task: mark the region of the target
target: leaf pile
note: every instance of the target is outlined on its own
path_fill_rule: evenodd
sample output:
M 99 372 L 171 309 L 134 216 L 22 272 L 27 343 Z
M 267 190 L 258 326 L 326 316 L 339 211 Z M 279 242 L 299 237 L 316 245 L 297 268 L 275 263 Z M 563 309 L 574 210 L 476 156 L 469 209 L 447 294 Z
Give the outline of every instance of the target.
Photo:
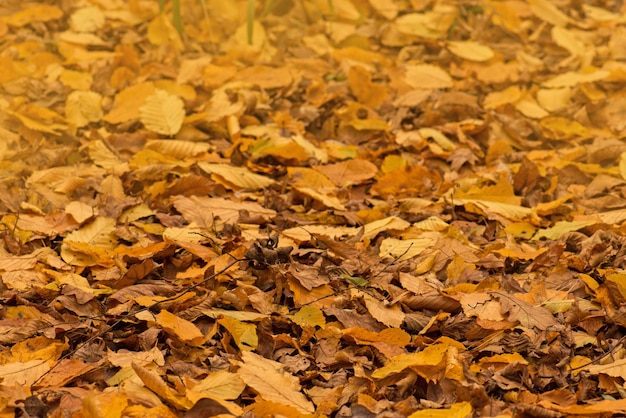
M 6 2 L 0 5 L 0 154 L 3 174 L 0 184 L 0 401 L 4 415 L 65 417 L 336 416 L 344 417 L 603 416 L 626 412 L 626 146 L 625 133 L 626 23 L 622 2 L 515 0 L 316 0 L 259 2 L 249 44 L 245 1 L 183 1 L 184 40 L 155 1 L 101 2 Z

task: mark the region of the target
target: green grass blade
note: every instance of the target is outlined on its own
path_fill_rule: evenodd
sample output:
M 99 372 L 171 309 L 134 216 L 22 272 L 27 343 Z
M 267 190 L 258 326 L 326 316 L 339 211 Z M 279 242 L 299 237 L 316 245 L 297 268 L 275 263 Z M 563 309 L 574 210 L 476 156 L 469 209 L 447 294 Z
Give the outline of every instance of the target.
M 252 45 L 253 41 L 253 26 L 255 14 L 255 0 L 248 0 L 247 15 L 247 40 L 249 45 Z
M 183 28 L 181 12 L 181 5 L 180 0 L 172 0 L 172 5 L 173 23 L 178 32 L 182 40 L 183 34 Z

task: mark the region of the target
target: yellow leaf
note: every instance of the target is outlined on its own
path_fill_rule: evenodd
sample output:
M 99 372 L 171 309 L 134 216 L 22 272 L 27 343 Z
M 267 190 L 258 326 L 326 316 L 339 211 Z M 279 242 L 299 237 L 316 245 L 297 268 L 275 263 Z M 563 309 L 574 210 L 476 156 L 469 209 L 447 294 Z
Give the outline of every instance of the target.
M 484 100 L 483 104 L 486 109 L 494 109 L 500 106 L 517 102 L 522 96 L 520 89 L 516 85 L 505 88 L 505 90 L 498 92 L 492 92 L 488 93 Z
M 505 2 L 495 1 L 486 1 L 486 10 L 492 13 L 486 13 L 492 16 L 492 22 L 496 25 L 503 26 L 510 31 L 514 33 L 519 32 L 521 25 L 521 20 L 517 12 Z
M 42 132 L 50 133 L 54 135 L 60 135 L 62 131 L 66 130 L 68 127 L 65 123 L 65 119 L 52 110 L 32 104 L 20 105 L 14 110 L 8 109 L 6 112 L 19 119 L 27 128 Z
M 362 328 L 347 328 L 342 331 L 343 335 L 347 335 L 353 338 L 359 344 L 368 344 L 376 342 L 382 342 L 399 347 L 403 347 L 410 343 L 411 337 L 408 333 L 398 328 L 387 328 L 379 332 L 368 331 Z
M 100 140 L 90 141 L 88 145 L 89 158 L 98 166 L 108 170 L 112 170 L 116 174 L 120 175 L 129 170 L 128 164 L 121 161 L 118 156 L 114 153 Z
M 605 79 L 611 75 L 610 71 L 602 70 L 597 70 L 593 72 L 568 72 L 560 74 L 542 83 L 543 86 L 547 88 L 575 87 L 579 84 L 586 83 L 590 83 Z
M 457 7 L 443 2 L 437 2 L 431 11 L 423 13 L 409 13 L 398 17 L 395 21 L 395 27 L 400 33 L 431 39 L 440 39 L 444 37 L 457 17 L 458 11 Z
M 456 148 L 455 144 L 450 141 L 442 132 L 436 129 L 432 128 L 420 128 L 418 131 L 421 136 L 426 139 L 431 139 L 435 142 L 445 151 L 451 151 Z
M 389 230 L 403 230 L 409 227 L 410 223 L 400 218 L 393 216 L 371 222 L 365 225 L 364 226 L 364 232 L 363 237 L 369 239 L 373 238 L 381 232 Z
M 606 364 L 592 364 L 582 369 L 594 375 L 603 374 L 614 377 L 626 378 L 626 359 L 620 359 L 613 362 Z
M 488 61 L 495 55 L 492 49 L 489 47 L 473 41 L 448 41 L 447 46 L 450 51 L 451 52 L 461 58 L 473 61 L 480 62 Z
M 63 11 L 59 8 L 55 6 L 43 5 L 38 5 L 31 7 L 24 5 L 21 10 L 3 19 L 8 25 L 13 26 L 20 27 L 37 22 L 47 22 L 53 20 L 60 19 L 63 15 Z
M 101 28 L 105 23 L 105 16 L 102 10 L 97 7 L 93 6 L 91 7 L 84 7 L 77 10 L 70 16 L 69 23 L 71 29 L 76 32 L 94 32 Z
M 165 13 L 161 13 L 149 23 L 147 31 L 148 40 L 154 45 L 162 45 L 169 44 L 173 45 L 176 49 L 180 50 L 185 49 L 179 34 Z
M 41 360 L 29 360 L 31 361 L 21 362 L 16 361 L 6 364 L 0 365 L 0 379 L 2 379 L 3 385 L 14 386 L 19 386 L 30 387 L 49 371 L 50 369 L 48 362 Z
M 245 352 L 249 351 L 256 350 L 258 346 L 258 337 L 256 331 L 256 326 L 252 324 L 247 324 L 232 318 L 225 317 L 219 319 L 217 322 L 226 328 L 233 338 L 239 349 Z
M 255 312 L 239 311 L 228 310 L 216 308 L 212 308 L 208 309 L 203 309 L 202 313 L 208 317 L 216 319 L 222 317 L 234 319 L 240 321 L 258 321 L 265 318 L 269 318 L 269 315 Z
M 238 398 L 246 386 L 237 374 L 229 372 L 225 370 L 221 370 L 210 374 L 196 385 L 186 392 L 186 397 L 195 403 L 199 400 L 206 397 L 214 399 L 233 400 Z
M 152 95 L 148 97 L 143 105 L 140 109 L 140 119 L 147 129 L 160 134 L 171 136 L 175 135 L 180 129 L 185 116 L 184 103 L 180 98 L 163 90 L 157 89 Z
M 147 388 L 157 394 L 160 398 L 177 407 L 184 410 L 190 409 L 193 405 L 190 400 L 176 395 L 174 392 L 157 373 L 137 363 L 132 363 L 132 368 Z
M 392 20 L 396 18 L 399 12 L 398 5 L 392 2 L 385 0 L 369 0 L 370 5 L 382 16 L 389 20 Z
M 390 327 L 400 327 L 404 321 L 405 315 L 399 305 L 393 304 L 386 304 L 373 297 L 368 294 L 355 289 L 351 289 L 353 295 L 362 297 L 363 300 L 371 316 L 378 321 Z
M 488 357 L 481 358 L 479 361 L 480 364 L 492 364 L 497 363 L 510 364 L 517 363 L 527 365 L 528 361 L 522 356 L 519 353 L 515 352 L 514 353 L 498 354 Z
M 551 34 L 554 41 L 557 45 L 565 49 L 572 55 L 581 55 L 592 47 L 583 43 L 575 33 L 563 27 L 559 26 L 554 26 L 552 29 Z
M 528 0 L 531 10 L 538 18 L 552 24 L 556 26 L 566 26 L 567 24 L 572 22 L 572 19 L 559 10 L 555 4 L 550 1 L 546 0 Z
M 537 103 L 532 97 L 528 96 L 523 98 L 514 104 L 514 107 L 521 113 L 525 116 L 535 119 L 540 119 L 548 116 L 550 114 L 540 106 Z
M 59 81 L 65 85 L 71 88 L 76 90 L 85 91 L 90 89 L 93 82 L 93 78 L 91 74 L 86 72 L 82 72 L 70 70 L 64 70 L 59 77 Z
M 426 379 L 431 380 L 437 380 L 437 374 L 445 371 L 445 355 L 449 347 L 447 343 L 440 343 L 429 346 L 417 353 L 403 354 L 391 358 L 384 367 L 376 370 L 372 373 L 372 377 L 378 379 L 384 378 L 393 374 L 399 373 L 409 367 L 413 369 Z
M 315 166 L 312 168 L 322 173 L 338 187 L 349 187 L 353 185 L 362 183 L 374 177 L 378 171 L 376 165 L 366 160 L 359 159 L 355 159 L 333 164 Z
M 594 219 L 589 221 L 575 221 L 571 222 L 565 221 L 559 221 L 555 223 L 552 227 L 544 229 L 539 230 L 532 238 L 533 241 L 545 238 L 553 240 L 557 240 L 566 233 L 569 232 L 578 230 L 590 225 L 597 223 Z
M 396 259 L 396 261 L 411 259 L 417 256 L 427 249 L 433 246 L 433 240 L 423 238 L 402 240 L 391 238 L 386 238 L 380 243 L 379 257 L 383 258 L 386 257 L 392 257 Z
M 216 164 L 203 162 L 199 162 L 198 165 L 203 171 L 215 175 L 214 180 L 232 189 L 234 187 L 255 190 L 262 189 L 273 185 L 275 181 L 267 177 L 255 173 L 244 167 L 237 167 L 227 164 Z
M 521 201 L 520 197 L 516 196 L 512 184 L 507 179 L 505 175 L 500 175 L 496 184 L 482 187 L 475 185 L 471 186 L 467 191 L 460 190 L 455 193 L 454 199 L 471 199 L 484 200 L 504 203 L 514 205 L 520 205 Z
M 545 118 L 539 124 L 544 128 L 549 130 L 555 133 L 559 139 L 564 138 L 570 138 L 574 136 L 585 136 L 589 134 L 589 132 L 583 125 L 576 121 L 561 117 L 554 116 Z
M 139 109 L 145 102 L 147 98 L 155 92 L 155 85 L 151 82 L 144 82 L 127 88 L 116 94 L 112 109 L 104 118 L 105 121 L 112 124 L 117 124 L 140 118 L 140 113 Z
M 354 95 L 356 96 L 360 103 L 372 108 L 376 107 L 384 101 L 387 95 L 387 88 L 381 85 L 372 82 L 370 73 L 363 67 L 359 65 L 356 65 L 350 68 L 348 75 L 349 86 Z
M 406 68 L 405 82 L 414 88 L 425 89 L 440 89 L 453 87 L 453 80 L 449 74 L 439 67 L 432 65 L 423 64 L 421 65 L 407 65 Z
M 81 127 L 85 126 L 91 122 L 99 122 L 103 116 L 102 105 L 101 107 L 102 97 L 100 94 L 90 91 L 75 91 L 67 95 L 65 111 L 67 121 L 76 127 Z
M 203 153 L 208 152 L 211 148 L 211 144 L 200 142 L 187 141 L 176 139 L 178 140 L 148 140 L 144 148 L 148 150 L 152 150 L 171 157 L 182 159 L 196 156 Z
M 324 316 L 322 312 L 319 308 L 312 306 L 304 306 L 295 314 L 294 314 L 292 318 L 295 323 L 301 326 L 309 326 L 313 327 L 318 326 L 324 329 L 326 322 Z
M 86 243 L 98 247 L 109 250 L 114 249 L 117 241 L 113 234 L 116 223 L 114 219 L 102 217 L 98 217 L 94 221 L 67 235 L 64 242 Z
M 86 396 L 82 398 L 82 404 L 81 415 L 96 418 L 120 417 L 125 416 L 124 411 L 128 404 L 128 398 L 126 394 L 122 392 L 108 392 L 104 393 L 94 392 L 88 392 Z
M 68 204 L 65 208 L 65 212 L 71 216 L 80 224 L 93 216 L 97 213 L 95 209 L 91 206 L 81 202 L 77 201 L 73 201 Z
M 444 409 L 428 409 L 415 412 L 408 417 L 410 418 L 468 418 L 473 416 L 473 408 L 469 402 L 460 402 L 460 403 L 451 404 L 450 408 Z
M 571 98 L 571 89 L 568 87 L 562 87 L 564 88 L 552 89 L 540 89 L 536 95 L 538 103 L 545 109 L 551 112 L 553 112 L 565 107 L 568 106 Z
M 283 367 L 280 363 L 270 360 L 248 351 L 241 352 L 243 362 L 239 362 L 239 368 L 237 372 L 244 382 L 260 395 L 262 399 L 295 408 L 303 414 L 310 414 L 314 412 L 314 405 L 302 394 L 299 379 L 283 371 Z
M 156 315 L 156 322 L 167 332 L 175 335 L 183 341 L 198 344 L 202 343 L 203 335 L 199 329 L 191 322 L 178 317 L 167 311 L 163 310 Z

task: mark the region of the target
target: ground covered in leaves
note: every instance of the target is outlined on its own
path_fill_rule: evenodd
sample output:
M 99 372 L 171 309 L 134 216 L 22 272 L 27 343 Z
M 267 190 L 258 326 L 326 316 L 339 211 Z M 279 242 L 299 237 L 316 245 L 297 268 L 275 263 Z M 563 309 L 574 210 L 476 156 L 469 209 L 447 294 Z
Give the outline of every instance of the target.
M 248 18 L 246 1 L 182 1 L 183 36 L 175 29 L 171 4 L 160 14 L 158 1 L 63 0 L 31 2 L 4 0 L 0 6 L 0 406 L 3 417 L 111 417 L 302 416 L 333 417 L 605 416 L 626 412 L 626 142 L 626 18 L 620 1 L 566 0 L 270 0 L 256 3 L 255 19 Z

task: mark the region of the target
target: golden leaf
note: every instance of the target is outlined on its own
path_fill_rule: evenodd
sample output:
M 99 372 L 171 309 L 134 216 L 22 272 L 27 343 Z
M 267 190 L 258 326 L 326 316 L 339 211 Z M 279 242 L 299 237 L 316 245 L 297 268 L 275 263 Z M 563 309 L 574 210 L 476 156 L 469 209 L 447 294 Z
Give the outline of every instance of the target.
M 145 103 L 140 108 L 140 119 L 146 128 L 154 132 L 170 136 L 175 135 L 181 128 L 185 115 L 184 103 L 180 98 L 169 93 L 163 90 L 157 89 L 151 96 L 147 97 Z
M 437 89 L 453 87 L 453 81 L 449 74 L 439 67 L 432 65 L 423 64 L 421 65 L 406 65 L 406 74 L 405 79 L 406 83 L 415 88 L 422 89 Z
M 195 344 L 201 344 L 203 339 L 203 335 L 199 329 L 191 322 L 178 317 L 165 310 L 163 310 L 156 315 L 156 322 L 167 332 L 175 335 L 184 342 L 189 342 Z
M 448 41 L 447 44 L 448 49 L 455 55 L 461 58 L 473 61 L 480 62 L 488 61 L 495 55 L 492 49 L 489 47 L 473 41 Z
M 280 363 L 266 359 L 256 354 L 245 351 L 241 353 L 243 361 L 239 363 L 239 368 L 237 373 L 245 383 L 257 392 L 262 399 L 293 407 L 304 414 L 314 413 L 314 406 L 301 392 L 299 380 L 295 377 L 283 371 L 283 367 Z

